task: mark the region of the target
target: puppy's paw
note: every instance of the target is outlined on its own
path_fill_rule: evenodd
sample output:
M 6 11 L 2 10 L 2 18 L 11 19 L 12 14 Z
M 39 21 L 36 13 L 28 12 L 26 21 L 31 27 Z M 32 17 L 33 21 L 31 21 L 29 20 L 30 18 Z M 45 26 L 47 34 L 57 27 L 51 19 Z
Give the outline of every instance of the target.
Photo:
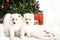
M 29 31 L 27 34 L 28 38 L 29 37 L 31 36 Z
M 10 37 L 10 40 L 13 40 L 14 38 L 15 37 Z
M 21 40 L 19 37 L 15 37 L 11 40 Z
M 23 37 L 25 36 L 20 36 L 21 39 L 25 38 Z
M 29 34 L 26 35 L 29 37 L 31 37 L 31 35 Z

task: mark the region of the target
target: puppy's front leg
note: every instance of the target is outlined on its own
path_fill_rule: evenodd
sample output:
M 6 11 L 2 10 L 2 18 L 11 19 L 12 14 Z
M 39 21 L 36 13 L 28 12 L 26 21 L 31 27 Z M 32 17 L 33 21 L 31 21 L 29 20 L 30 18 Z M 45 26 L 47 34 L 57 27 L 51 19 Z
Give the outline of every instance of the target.
M 23 29 L 20 34 L 20 37 L 21 39 L 25 37 L 24 36 L 25 33 Z
M 28 31 L 27 34 L 28 37 L 32 36 L 30 35 L 30 31 Z
M 11 29 L 10 32 L 10 39 L 13 40 L 14 36 L 14 30 Z
M 9 30 L 4 30 L 5 35 L 8 37 L 9 37 Z

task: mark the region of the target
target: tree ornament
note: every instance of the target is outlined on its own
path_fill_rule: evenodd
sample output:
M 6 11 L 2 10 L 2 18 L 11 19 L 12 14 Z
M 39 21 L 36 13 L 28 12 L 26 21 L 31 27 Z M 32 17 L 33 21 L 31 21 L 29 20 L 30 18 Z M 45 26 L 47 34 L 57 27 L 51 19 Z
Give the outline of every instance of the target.
M 9 8 L 11 11 L 13 7 L 12 6 L 11 4 L 9 7 Z
M 33 4 L 30 2 L 29 6 L 30 5 L 31 8 Z
M 40 8 L 39 5 L 35 6 L 39 9 Z
M 37 10 L 38 9 L 36 5 L 34 9 Z
M 10 0 L 5 0 L 6 3 L 9 3 Z
M 19 4 L 22 8 L 23 5 L 20 3 Z
M 1 4 L 0 9 L 4 9 L 4 5 L 2 5 Z

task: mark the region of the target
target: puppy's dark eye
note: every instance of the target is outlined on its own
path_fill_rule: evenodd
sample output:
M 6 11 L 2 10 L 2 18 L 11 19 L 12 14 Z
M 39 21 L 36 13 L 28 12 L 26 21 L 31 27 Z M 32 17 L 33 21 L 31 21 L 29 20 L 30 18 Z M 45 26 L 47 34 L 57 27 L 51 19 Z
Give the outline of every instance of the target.
M 21 15 L 17 16 L 20 17 L 20 16 Z
M 14 21 L 14 19 L 11 20 Z
M 26 18 L 25 20 L 27 20 Z
M 29 20 L 31 20 L 30 18 Z

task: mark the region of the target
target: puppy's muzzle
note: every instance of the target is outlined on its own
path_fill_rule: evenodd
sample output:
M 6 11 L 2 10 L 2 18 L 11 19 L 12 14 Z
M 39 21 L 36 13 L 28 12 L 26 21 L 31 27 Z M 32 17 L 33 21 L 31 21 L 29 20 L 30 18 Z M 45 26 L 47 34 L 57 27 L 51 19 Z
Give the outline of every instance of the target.
M 15 22 L 12 23 L 15 24 Z
M 26 22 L 27 24 L 29 23 L 27 22 Z

